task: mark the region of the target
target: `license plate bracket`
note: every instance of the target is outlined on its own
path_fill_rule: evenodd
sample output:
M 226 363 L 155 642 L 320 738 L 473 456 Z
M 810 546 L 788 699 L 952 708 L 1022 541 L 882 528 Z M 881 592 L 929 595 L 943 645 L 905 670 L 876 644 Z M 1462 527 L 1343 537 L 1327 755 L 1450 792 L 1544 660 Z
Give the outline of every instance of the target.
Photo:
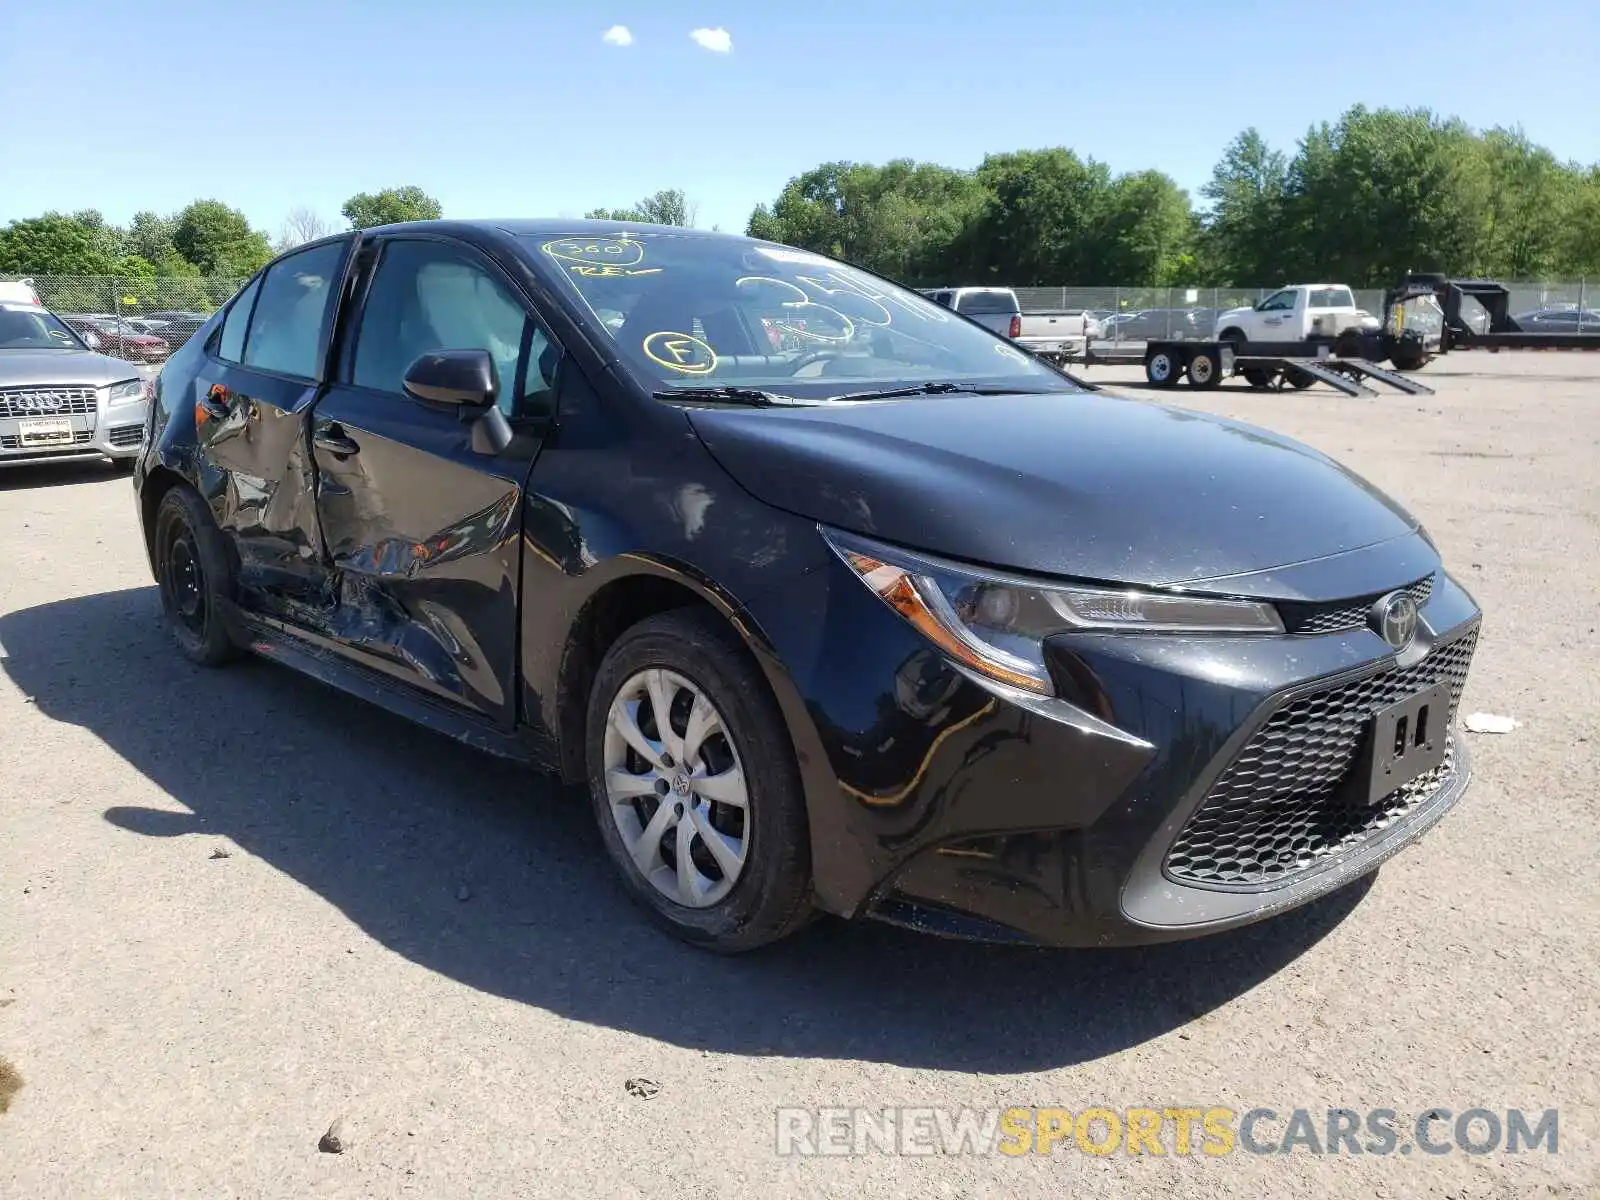
M 18 421 L 19 444 L 25 447 L 70 444 L 75 436 L 70 416 L 43 416 L 23 419 Z
M 1419 776 L 1444 765 L 1452 692 L 1449 682 L 1441 682 L 1383 709 L 1369 720 L 1362 755 L 1350 777 L 1355 801 L 1372 807 L 1381 804 L 1385 798 Z

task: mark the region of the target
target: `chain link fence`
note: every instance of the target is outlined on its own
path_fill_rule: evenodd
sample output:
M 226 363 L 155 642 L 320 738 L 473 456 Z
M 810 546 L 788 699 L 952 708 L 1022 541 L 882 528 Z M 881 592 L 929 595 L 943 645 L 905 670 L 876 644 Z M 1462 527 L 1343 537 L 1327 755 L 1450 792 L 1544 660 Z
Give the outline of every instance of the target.
M 136 362 L 159 363 L 177 349 L 245 280 L 220 277 L 121 277 L 40 275 L 31 277 L 0 276 L 0 282 L 29 282 L 41 303 L 83 334 L 93 336 L 102 352 Z M 1090 314 L 1103 340 L 1112 342 L 1215 337 L 1217 316 L 1228 309 L 1254 305 L 1278 289 L 1251 287 L 1185 288 L 1187 287 L 1015 287 L 1024 314 Z M 1600 286 L 1581 281 L 1509 284 L 1511 315 L 1545 312 L 1550 320 L 1600 332 Z M 1354 289 L 1356 306 L 1382 319 L 1383 289 Z
M 1152 339 L 1214 338 L 1217 315 L 1230 309 L 1255 305 L 1279 289 L 1251 287 L 1064 287 L 1019 287 L 1014 289 L 1024 314 L 1089 315 L 1107 341 L 1144 341 Z M 1547 314 L 1545 320 L 1600 332 L 1600 286 L 1577 282 L 1509 283 L 1509 312 L 1513 317 L 1537 312 Z M 1384 289 L 1353 289 L 1356 306 L 1382 320 Z M 1528 328 L 1539 329 L 1539 323 L 1529 323 Z
M 19 282 L 29 285 L 39 301 L 103 353 L 137 363 L 158 364 L 179 348 L 244 281 L 238 278 L 176 276 L 134 277 L 37 275 L 25 277 L 0 275 L 0 282 Z

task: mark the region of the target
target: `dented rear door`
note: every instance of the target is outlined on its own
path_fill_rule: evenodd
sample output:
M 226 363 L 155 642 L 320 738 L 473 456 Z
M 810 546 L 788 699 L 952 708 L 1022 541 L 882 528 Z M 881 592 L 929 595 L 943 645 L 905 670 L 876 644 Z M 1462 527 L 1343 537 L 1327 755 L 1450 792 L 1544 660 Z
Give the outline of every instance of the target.
M 335 590 L 334 632 L 338 648 L 356 661 L 510 728 L 516 717 L 515 670 L 523 488 L 540 444 L 521 436 L 499 454 L 474 449 L 471 423 L 449 407 L 426 404 L 405 394 L 400 381 L 406 367 L 422 354 L 438 349 L 487 349 L 496 360 L 502 410 L 515 421 L 521 400 L 553 383 L 557 353 L 503 276 L 477 251 L 438 238 L 383 240 L 340 360 L 339 378 L 314 408 L 310 441 L 317 472 L 317 509 Z
M 247 607 L 276 612 L 287 597 L 301 602 L 321 594 L 325 581 L 307 436 L 308 417 L 321 391 L 336 295 L 342 284 L 351 237 L 318 244 L 280 259 L 240 292 L 207 349 L 196 382 L 194 414 L 198 452 L 205 466 L 203 484 L 219 526 L 230 534 L 239 555 L 239 580 Z

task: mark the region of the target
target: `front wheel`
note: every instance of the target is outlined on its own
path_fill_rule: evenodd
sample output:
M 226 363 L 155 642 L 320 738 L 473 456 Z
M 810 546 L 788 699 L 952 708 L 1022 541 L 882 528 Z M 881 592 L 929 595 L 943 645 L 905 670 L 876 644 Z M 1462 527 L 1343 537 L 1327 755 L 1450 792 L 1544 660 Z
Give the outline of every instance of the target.
M 622 634 L 601 663 L 588 704 L 586 750 L 591 798 L 604 843 L 632 896 L 677 936 L 721 953 L 748 950 L 778 940 L 799 927 L 809 915 L 810 855 L 803 794 L 788 731 L 763 678 L 733 633 L 709 611 L 681 610 L 646 619 Z

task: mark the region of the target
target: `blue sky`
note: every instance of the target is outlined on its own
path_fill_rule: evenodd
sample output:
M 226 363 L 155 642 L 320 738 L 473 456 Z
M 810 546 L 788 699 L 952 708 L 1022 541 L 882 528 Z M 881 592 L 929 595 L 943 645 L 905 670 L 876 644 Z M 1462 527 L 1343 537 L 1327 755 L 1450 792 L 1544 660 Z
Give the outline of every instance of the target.
M 682 187 L 700 206 L 700 224 L 741 230 L 754 202 L 772 199 L 790 177 L 822 161 L 907 156 L 970 168 L 988 152 L 1064 144 L 1122 170 L 1159 167 L 1192 191 L 1204 182 L 1227 140 L 1250 123 L 1287 151 L 1314 121 L 1333 118 L 1350 104 L 1431 106 L 1480 126 L 1517 124 L 1564 159 L 1600 161 L 1595 81 L 1600 4 L 1583 0 L 1521 8 L 1490 0 L 1334 5 L 1287 0 L 1103 0 L 980 4 L 973 0 L 600 0 L 584 4 L 546 0 L 205 0 L 79 0 L 71 5 L 3 4 L 0 27 L 0 219 L 94 206 L 121 222 L 143 207 L 167 213 L 200 196 L 225 200 L 274 235 L 291 207 L 309 206 L 340 226 L 340 204 L 353 192 L 416 182 L 455 216 L 577 215 L 592 206 L 623 206 L 660 187 Z M 693 29 L 726 29 L 732 52 L 712 53 L 689 37 Z M 632 45 L 609 45 L 601 36 L 613 24 L 629 29 Z

